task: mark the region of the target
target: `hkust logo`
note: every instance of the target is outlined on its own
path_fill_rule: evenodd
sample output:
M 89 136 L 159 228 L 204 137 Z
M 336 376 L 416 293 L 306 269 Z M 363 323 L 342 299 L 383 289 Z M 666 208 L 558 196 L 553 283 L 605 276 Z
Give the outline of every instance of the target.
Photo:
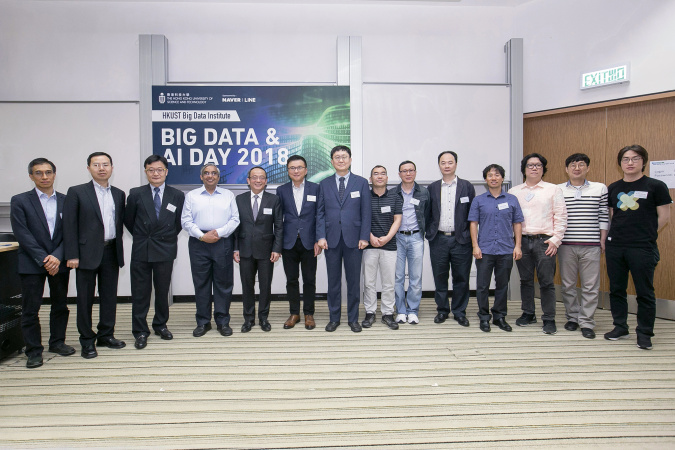
M 628 194 L 621 192 L 618 195 L 618 202 L 617 207 L 623 211 L 625 211 L 629 209 L 633 210 L 637 210 L 639 207 L 637 200 L 639 197 L 635 196 L 634 191 L 630 191 Z
M 160 93 L 159 97 L 158 99 L 160 104 L 164 104 L 166 100 L 164 93 Z
M 223 94 L 221 98 L 221 102 L 224 103 L 231 103 L 252 102 L 256 102 L 256 98 L 254 97 L 240 97 L 233 95 Z

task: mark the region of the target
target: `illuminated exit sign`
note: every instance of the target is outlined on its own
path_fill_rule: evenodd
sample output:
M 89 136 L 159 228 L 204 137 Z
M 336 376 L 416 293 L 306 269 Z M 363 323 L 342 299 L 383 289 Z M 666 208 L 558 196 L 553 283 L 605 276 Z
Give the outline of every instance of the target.
M 581 89 L 586 89 L 604 86 L 629 82 L 629 66 L 627 64 L 611 68 L 582 74 L 581 77 Z

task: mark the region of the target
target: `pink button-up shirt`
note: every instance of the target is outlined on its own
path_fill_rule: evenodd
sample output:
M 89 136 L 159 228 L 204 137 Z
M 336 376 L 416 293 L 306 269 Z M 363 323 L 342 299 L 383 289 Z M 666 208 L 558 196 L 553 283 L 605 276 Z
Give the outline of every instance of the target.
M 567 212 L 563 192 L 559 186 L 541 180 L 539 183 L 533 186 L 529 186 L 525 183 L 511 188 L 509 192 L 517 197 L 525 219 L 522 226 L 522 235 L 530 235 L 543 234 L 553 237 L 549 240 L 559 248 L 565 233 L 567 224 Z

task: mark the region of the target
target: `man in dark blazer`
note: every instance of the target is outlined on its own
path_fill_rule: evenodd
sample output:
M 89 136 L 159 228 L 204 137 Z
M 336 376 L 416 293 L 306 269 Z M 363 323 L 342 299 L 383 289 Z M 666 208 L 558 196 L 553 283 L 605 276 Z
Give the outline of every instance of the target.
M 164 340 L 170 340 L 174 337 L 167 327 L 169 315 L 169 302 L 168 297 L 174 261 L 177 254 L 177 237 L 181 230 L 181 217 L 184 201 L 184 193 L 165 184 L 168 173 L 168 162 L 162 155 L 150 155 L 143 164 L 149 184 L 131 189 L 127 201 L 124 222 L 133 237 L 133 243 L 130 267 L 132 302 L 132 332 L 135 338 L 135 348 L 140 349 L 145 348 L 150 333 L 147 320 L 153 283 L 155 290 L 155 313 L 152 323 L 153 331 Z
M 123 222 L 125 207 L 125 192 L 108 184 L 113 170 L 112 158 L 105 152 L 93 152 L 87 159 L 87 168 L 93 180 L 87 183 L 71 187 L 68 191 L 63 214 L 65 256 L 68 267 L 76 269 L 77 305 L 77 322 L 82 348 L 81 356 L 88 359 L 98 356 L 95 345 L 113 348 L 123 348 L 126 344 L 114 337 L 119 270 L 124 264 L 123 241 Z M 92 330 L 92 310 L 97 280 L 100 302 L 99 313 L 98 334 Z
M 284 218 L 283 227 L 283 241 L 282 260 L 287 280 L 286 287 L 289 300 L 290 316 L 284 324 L 284 329 L 293 328 L 300 320 L 300 310 L 299 267 L 302 271 L 303 287 L 303 311 L 305 318 L 305 328 L 310 330 L 315 328 L 314 314 L 315 308 L 316 275 L 317 257 L 322 250 L 318 245 L 316 239 L 316 208 L 319 191 L 319 185 L 306 180 L 307 170 L 306 160 L 302 156 L 294 155 L 287 159 L 287 169 L 291 181 L 278 187 L 276 192 L 280 200 Z
M 340 324 L 341 304 L 342 263 L 344 263 L 347 284 L 348 316 L 348 324 L 353 332 L 360 332 L 362 328 L 358 321 L 360 298 L 360 281 L 362 254 L 364 248 L 368 246 L 371 228 L 371 195 L 367 180 L 350 172 L 351 161 L 351 150 L 345 146 L 336 146 L 331 151 L 331 162 L 337 173 L 321 181 L 317 208 L 316 231 L 319 246 L 326 250 L 326 259 L 328 283 L 328 303 L 330 314 L 330 319 L 325 331 L 334 332 Z
M 267 181 L 265 170 L 261 167 L 254 167 L 248 171 L 247 182 L 250 187 L 250 192 L 241 194 L 236 197 L 236 201 L 239 212 L 240 225 L 235 232 L 235 250 L 233 254 L 234 261 L 240 264 L 240 272 L 242 288 L 244 323 L 241 328 L 241 332 L 248 332 L 255 323 L 255 280 L 257 272 L 260 292 L 258 317 L 261 329 L 267 332 L 271 330 L 271 325 L 267 319 L 269 312 L 272 280 L 274 264 L 281 256 L 283 232 L 283 216 L 279 197 L 264 191 Z
M 435 299 L 437 306 L 437 313 L 434 323 L 443 323 L 452 311 L 454 318 L 461 326 L 469 327 L 469 322 L 465 315 L 469 299 L 469 281 L 472 262 L 472 245 L 469 224 L 467 220 L 471 204 L 475 195 L 475 189 L 471 183 L 456 176 L 457 154 L 451 151 L 444 151 L 438 155 L 439 168 L 443 178 L 428 185 L 430 200 L 429 216 L 426 221 L 426 237 L 429 241 L 431 265 L 435 283 Z M 452 271 L 452 282 L 453 286 L 452 303 L 448 302 L 448 289 L 449 267 Z
M 28 168 L 29 177 L 35 183 L 35 189 L 11 197 L 11 221 L 13 233 L 19 244 L 18 257 L 18 271 L 20 275 L 22 290 L 22 308 L 21 327 L 26 346 L 27 368 L 40 367 L 43 363 L 39 313 L 44 291 L 45 279 L 49 282 L 51 303 L 49 351 L 64 356 L 72 355 L 75 351 L 73 347 L 64 343 L 69 314 L 67 303 L 67 294 L 69 279 L 69 273 L 64 260 L 62 212 L 65 196 L 55 191 L 53 186 L 57 169 L 52 162 L 44 158 L 37 158 L 30 162 Z

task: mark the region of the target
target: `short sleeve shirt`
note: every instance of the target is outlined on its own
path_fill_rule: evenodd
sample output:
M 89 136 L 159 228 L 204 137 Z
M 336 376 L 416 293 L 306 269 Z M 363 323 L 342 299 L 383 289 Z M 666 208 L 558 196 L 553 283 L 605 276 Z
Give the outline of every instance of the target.
M 387 191 L 380 197 L 371 190 L 371 210 L 372 214 L 371 223 L 371 233 L 376 237 L 386 236 L 389 232 L 394 220 L 394 215 L 402 215 L 402 197 L 391 190 Z M 391 239 L 389 242 L 378 249 L 393 251 L 397 251 L 396 239 Z M 370 244 L 367 248 L 373 248 Z
M 514 248 L 513 223 L 523 223 L 524 219 L 517 197 L 511 194 L 503 192 L 496 198 L 487 192 L 474 198 L 468 216 L 468 222 L 477 222 L 479 226 L 478 243 L 482 253 L 490 255 L 502 255 L 511 254 Z

